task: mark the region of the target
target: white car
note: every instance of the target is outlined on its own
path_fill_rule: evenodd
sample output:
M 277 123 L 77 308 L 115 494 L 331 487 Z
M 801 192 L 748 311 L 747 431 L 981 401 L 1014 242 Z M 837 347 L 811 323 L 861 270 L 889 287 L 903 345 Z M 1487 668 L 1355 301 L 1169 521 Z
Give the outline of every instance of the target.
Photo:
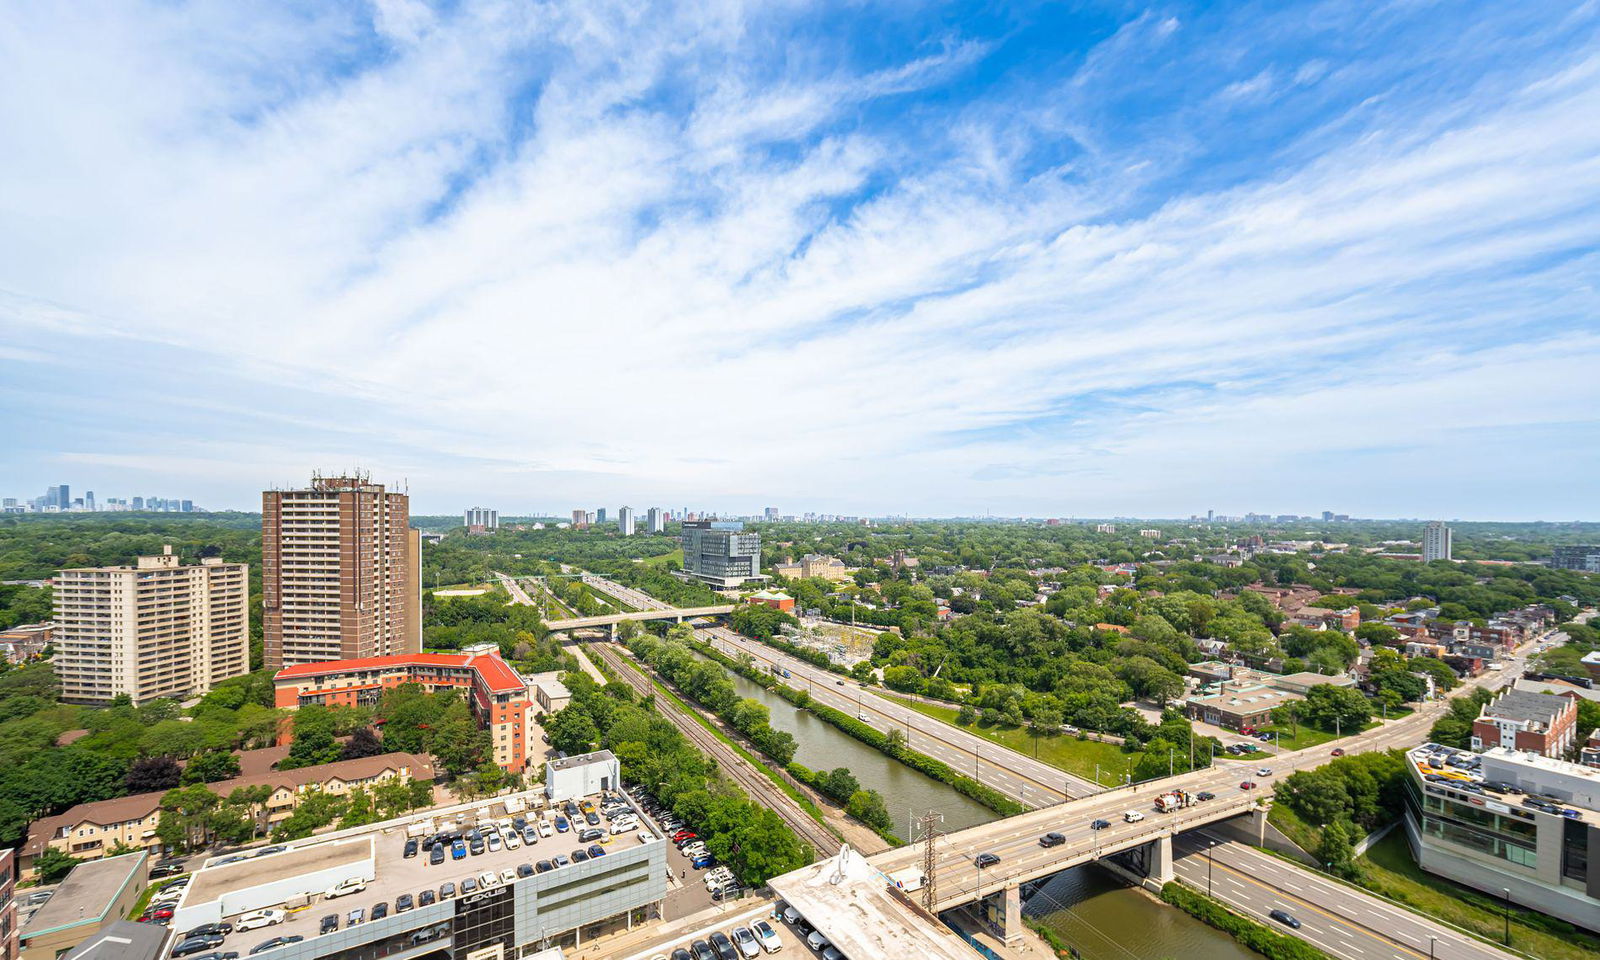
M 358 877 L 351 877 L 329 888 L 324 894 L 325 899 L 332 899 L 364 891 L 367 885 L 366 881 Z
M 274 925 L 284 922 L 287 918 L 286 911 L 278 909 L 263 909 L 241 915 L 233 922 L 234 930 L 238 932 Z
M 742 926 L 733 928 L 731 935 L 731 939 L 741 955 L 748 960 L 759 956 L 761 950 L 754 934 L 748 929 Z
M 479 876 L 478 881 L 479 887 L 486 890 L 499 885 L 500 881 L 499 875 L 493 871 L 486 871 Z
M 1123 814 L 1124 821 L 1128 823 L 1133 823 L 1141 821 L 1145 819 L 1144 813 L 1137 811 L 1129 810 Z
M 504 843 L 505 848 L 509 850 L 519 849 L 523 842 L 515 832 L 507 832 L 505 836 Z
M 751 929 L 762 948 L 768 953 L 776 953 L 782 949 L 782 943 L 775 930 L 767 920 L 763 919 L 757 921 L 751 925 Z
M 806 941 L 812 950 L 820 952 L 822 949 L 830 944 L 826 937 L 817 930 L 813 930 L 806 936 Z
M 540 836 L 544 838 L 552 837 L 554 830 L 551 822 L 542 818 L 538 823 L 538 831 Z
M 611 824 L 609 831 L 611 835 L 617 835 L 638 829 L 638 822 L 619 822 Z

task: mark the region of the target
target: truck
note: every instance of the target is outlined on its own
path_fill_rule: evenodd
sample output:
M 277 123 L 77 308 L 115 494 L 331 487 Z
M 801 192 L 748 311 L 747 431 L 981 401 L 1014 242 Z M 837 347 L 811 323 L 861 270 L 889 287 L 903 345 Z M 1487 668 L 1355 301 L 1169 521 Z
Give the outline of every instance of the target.
M 1166 813 L 1189 806 L 1191 799 L 1187 792 L 1175 790 L 1159 795 L 1155 798 L 1155 807 L 1158 812 Z
M 906 868 L 888 875 L 891 882 L 902 891 L 909 893 L 920 890 L 926 884 L 926 877 L 923 870 L 920 866 Z

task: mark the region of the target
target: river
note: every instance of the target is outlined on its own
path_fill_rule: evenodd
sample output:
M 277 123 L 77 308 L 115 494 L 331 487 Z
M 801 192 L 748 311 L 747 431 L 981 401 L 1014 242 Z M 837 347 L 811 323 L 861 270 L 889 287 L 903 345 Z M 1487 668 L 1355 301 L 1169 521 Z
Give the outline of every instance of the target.
M 1259 960 L 1259 955 L 1238 945 L 1232 938 L 1119 882 L 1105 870 L 1084 866 L 1054 877 L 1026 904 L 1026 911 L 1078 950 L 1085 960 L 1163 960 L 1167 958 L 1202 958 L 1206 960 Z M 913 836 L 906 823 L 932 809 L 943 815 L 942 831 L 951 831 L 995 820 L 997 814 L 944 784 L 905 767 L 755 683 L 730 671 L 729 675 L 739 696 L 759 701 L 769 708 L 771 725 L 794 736 L 798 746 L 795 760 L 816 771 L 847 767 L 864 787 L 879 791 L 896 820 L 896 833 Z

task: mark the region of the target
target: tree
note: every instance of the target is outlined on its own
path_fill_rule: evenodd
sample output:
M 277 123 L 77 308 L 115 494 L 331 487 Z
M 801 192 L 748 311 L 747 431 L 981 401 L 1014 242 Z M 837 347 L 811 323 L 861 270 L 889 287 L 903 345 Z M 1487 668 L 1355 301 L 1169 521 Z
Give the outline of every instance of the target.
M 332 711 L 320 705 L 311 704 L 300 708 L 294 714 L 291 748 L 288 755 L 280 764 L 280 769 L 291 769 L 337 761 L 341 748 L 335 737 L 336 721 Z
M 963 704 L 958 711 L 956 719 L 956 723 L 962 726 L 970 726 L 976 722 L 978 718 L 976 711 L 969 705 Z
M 34 864 L 40 883 L 49 885 L 61 882 L 73 868 L 82 861 L 69 855 L 54 847 L 48 847 L 35 859 Z
M 875 790 L 858 790 L 851 795 L 845 805 L 846 814 L 877 830 L 886 831 L 893 827 L 893 821 L 888 811 L 883 797 Z
M 179 785 L 183 770 L 175 759 L 169 756 L 138 757 L 130 766 L 124 781 L 128 793 L 135 794 L 168 790 Z
M 840 803 L 844 803 L 856 792 L 861 789 L 859 782 L 847 768 L 839 767 L 829 772 L 822 777 L 818 784 L 823 793 L 832 799 Z
M 1323 684 L 1311 688 L 1306 694 L 1301 716 L 1307 722 L 1325 730 L 1352 733 L 1360 731 L 1372 715 L 1371 703 L 1355 689 Z
M 1359 874 L 1359 867 L 1355 862 L 1350 828 L 1344 820 L 1336 819 L 1327 825 L 1323 832 L 1317 856 L 1330 872 L 1348 879 Z
M 371 727 L 361 727 L 342 746 L 340 752 L 340 760 L 346 760 L 384 755 L 387 751 L 382 741 Z
M 227 751 L 211 751 L 190 759 L 183 769 L 181 783 L 188 784 L 217 782 L 239 776 L 240 769 L 239 760 L 234 753 Z

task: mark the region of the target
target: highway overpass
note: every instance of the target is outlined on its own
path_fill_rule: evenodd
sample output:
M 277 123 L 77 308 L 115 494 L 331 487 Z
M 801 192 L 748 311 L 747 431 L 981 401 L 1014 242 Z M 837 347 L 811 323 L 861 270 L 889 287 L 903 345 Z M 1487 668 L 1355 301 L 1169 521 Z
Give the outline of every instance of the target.
M 628 621 L 673 620 L 680 623 L 687 619 L 731 614 L 736 607 L 731 604 L 687 608 L 671 608 L 636 611 L 547 621 L 545 627 L 552 632 L 587 628 L 606 627 L 614 628 L 617 624 Z

